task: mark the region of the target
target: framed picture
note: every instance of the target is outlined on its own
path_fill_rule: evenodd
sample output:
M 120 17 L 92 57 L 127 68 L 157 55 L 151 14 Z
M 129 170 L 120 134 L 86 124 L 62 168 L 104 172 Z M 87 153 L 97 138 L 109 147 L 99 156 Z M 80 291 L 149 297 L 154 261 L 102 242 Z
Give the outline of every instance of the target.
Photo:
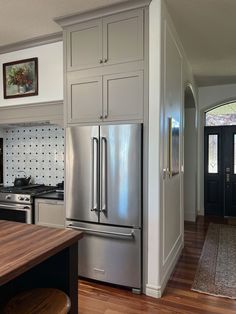
M 179 122 L 172 118 L 169 118 L 169 166 L 170 176 L 174 176 L 178 174 L 179 174 L 179 165 L 180 167 L 179 159 L 179 155 L 180 135 L 180 126 Z
M 6 63 L 3 64 L 3 77 L 4 97 L 5 99 L 12 98 L 31 96 L 38 95 L 38 58 L 32 58 Z

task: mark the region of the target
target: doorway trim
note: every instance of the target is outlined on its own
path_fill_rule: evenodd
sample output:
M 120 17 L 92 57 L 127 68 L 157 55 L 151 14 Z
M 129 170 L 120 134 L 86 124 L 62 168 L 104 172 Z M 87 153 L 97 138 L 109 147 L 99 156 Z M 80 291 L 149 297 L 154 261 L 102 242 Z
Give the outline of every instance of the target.
M 200 109 L 199 108 L 198 117 L 198 159 L 197 157 L 198 163 L 197 167 L 198 171 L 197 188 L 198 193 L 197 198 L 198 213 L 204 216 L 204 137 L 205 117 L 205 113 L 211 109 L 234 102 L 236 102 L 236 96 L 233 97 L 225 98 L 222 100 L 207 105 Z
M 183 162 L 183 168 L 182 191 L 182 202 L 184 214 L 184 220 L 190 221 L 194 221 L 196 220 L 197 212 L 197 201 L 198 193 L 197 189 L 198 189 L 197 179 L 198 169 L 197 170 L 198 164 L 198 159 L 197 161 L 198 152 L 197 154 L 198 148 L 198 135 L 197 124 L 198 118 L 197 101 L 192 84 L 188 82 L 185 86 L 184 93 L 184 98 L 183 119 L 184 123 L 183 124 L 183 154 L 182 158 Z M 186 190 L 185 185 L 186 175 L 189 171 L 187 166 L 188 164 L 188 160 L 186 160 L 185 152 L 186 144 L 187 146 L 186 129 L 186 115 L 187 109 L 194 109 L 194 129 L 193 127 L 192 131 L 194 134 L 196 146 L 195 147 L 196 151 L 196 155 L 195 170 L 194 168 L 195 175 L 193 175 L 195 182 L 194 187 L 195 185 L 195 190 L 194 194 L 195 198 L 195 207 L 193 211 L 186 211 Z M 190 105 L 187 105 L 189 101 Z M 188 95 L 189 99 L 186 98 Z

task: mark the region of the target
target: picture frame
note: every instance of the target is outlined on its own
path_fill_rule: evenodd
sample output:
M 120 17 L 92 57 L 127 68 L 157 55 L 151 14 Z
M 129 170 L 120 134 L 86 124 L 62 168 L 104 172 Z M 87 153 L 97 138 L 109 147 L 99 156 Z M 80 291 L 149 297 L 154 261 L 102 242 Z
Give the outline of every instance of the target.
M 180 148 L 180 123 L 176 120 L 174 118 L 170 117 L 168 120 L 169 127 L 169 157 L 168 155 L 169 161 L 169 169 L 170 177 L 172 177 L 179 174 L 180 170 L 180 162 L 179 158 Z
M 22 97 L 34 96 L 38 95 L 38 58 L 31 58 L 5 63 L 3 65 L 3 81 L 4 99 L 8 99 Z

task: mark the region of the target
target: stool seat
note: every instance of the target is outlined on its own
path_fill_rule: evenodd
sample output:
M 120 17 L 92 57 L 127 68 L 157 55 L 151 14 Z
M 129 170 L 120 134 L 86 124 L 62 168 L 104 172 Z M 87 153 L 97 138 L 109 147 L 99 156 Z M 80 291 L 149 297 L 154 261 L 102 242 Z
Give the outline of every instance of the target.
M 65 314 L 69 312 L 70 308 L 70 300 L 68 296 L 63 292 L 57 289 L 49 288 L 39 288 L 23 292 L 18 294 L 10 300 L 7 304 L 4 309 L 4 314 Z

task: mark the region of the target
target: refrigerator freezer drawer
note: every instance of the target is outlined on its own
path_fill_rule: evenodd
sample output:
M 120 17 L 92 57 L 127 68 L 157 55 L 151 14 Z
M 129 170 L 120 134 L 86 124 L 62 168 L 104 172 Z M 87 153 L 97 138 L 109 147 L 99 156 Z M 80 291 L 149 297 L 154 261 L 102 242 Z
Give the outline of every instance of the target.
M 79 275 L 88 278 L 138 289 L 141 289 L 141 229 L 135 229 L 125 228 L 83 223 L 73 223 L 74 227 L 84 231 L 84 237 L 79 244 Z

